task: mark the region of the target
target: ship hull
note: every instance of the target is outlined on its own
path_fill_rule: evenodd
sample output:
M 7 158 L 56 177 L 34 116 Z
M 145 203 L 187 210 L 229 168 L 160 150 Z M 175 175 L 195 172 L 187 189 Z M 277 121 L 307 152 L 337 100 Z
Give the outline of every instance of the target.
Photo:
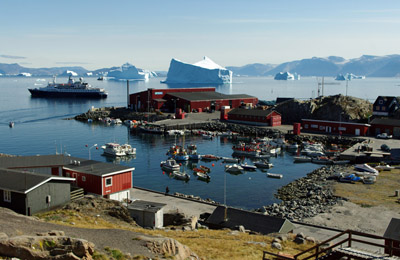
M 98 92 L 58 92 L 44 91 L 37 89 L 28 89 L 33 97 L 40 97 L 61 98 L 93 98 L 99 99 L 108 97 L 106 93 Z

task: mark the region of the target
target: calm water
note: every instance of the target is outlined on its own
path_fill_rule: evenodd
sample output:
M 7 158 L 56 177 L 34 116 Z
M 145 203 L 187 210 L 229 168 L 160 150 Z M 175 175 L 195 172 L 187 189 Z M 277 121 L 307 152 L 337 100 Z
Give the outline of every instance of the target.
M 276 166 L 269 171 L 284 174 L 284 179 L 272 179 L 266 177 L 266 173 L 259 170 L 238 175 L 225 174 L 221 162 L 198 163 L 212 168 L 210 183 L 197 180 L 193 175 L 188 183 L 170 178 L 160 170 L 160 161 L 166 159 L 166 151 L 175 142 L 175 138 L 137 133 L 124 126 L 106 126 L 98 124 L 90 124 L 64 119 L 85 112 L 92 107 L 126 106 L 126 82 L 98 81 L 94 78 L 84 79 L 95 86 L 104 88 L 110 93 L 106 100 L 74 100 L 31 98 L 28 88 L 45 86 L 50 79 L 46 77 L 44 82 L 37 78 L 0 77 L 0 88 L 2 92 L 0 96 L 0 153 L 23 155 L 50 154 L 65 152 L 77 157 L 89 158 L 89 150 L 85 145 L 103 144 L 112 141 L 123 143 L 128 142 L 137 149 L 137 157 L 129 160 L 112 161 L 102 155 L 102 150 L 90 149 L 91 159 L 111 162 L 135 167 L 133 180 L 135 185 L 163 192 L 167 185 L 171 192 L 179 192 L 212 199 L 220 202 L 224 202 L 224 186 L 226 182 L 226 200 L 228 205 L 250 209 L 275 202 L 273 195 L 279 187 L 303 176 L 319 166 L 311 164 L 292 164 L 292 155 L 286 154 L 270 160 Z M 260 99 L 270 100 L 280 97 L 311 98 L 317 94 L 317 78 L 304 78 L 299 81 L 276 81 L 271 78 L 234 78 L 235 84 L 216 87 L 217 91 L 228 94 L 243 93 L 256 96 Z M 364 80 L 355 80 L 348 83 L 348 95 L 373 100 L 379 95 L 398 95 L 400 80 L 395 78 L 368 78 Z M 221 156 L 231 157 L 233 144 L 225 138 L 216 138 L 209 140 L 194 136 L 176 139 L 177 144 L 197 143 L 199 154 L 211 153 Z M 130 82 L 130 94 L 150 88 L 159 88 L 178 87 L 158 83 L 163 79 L 158 78 L 147 81 Z M 345 94 L 347 85 L 343 82 L 339 85 L 325 85 L 324 95 Z M 182 165 L 188 173 L 193 174 L 190 170 L 191 164 Z M 16 126 L 12 129 L 8 127 L 8 121 L 14 121 Z M 67 78 L 59 78 L 57 82 L 66 82 Z M 334 80 L 325 78 L 326 83 Z

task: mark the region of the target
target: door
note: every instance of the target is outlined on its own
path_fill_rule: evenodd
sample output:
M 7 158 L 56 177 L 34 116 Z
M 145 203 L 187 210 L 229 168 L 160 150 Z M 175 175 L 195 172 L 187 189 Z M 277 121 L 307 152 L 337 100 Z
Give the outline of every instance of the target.
M 400 137 L 400 127 L 394 127 L 393 132 L 393 136 L 396 137 Z
M 360 135 L 360 129 L 355 129 L 355 135 L 358 136 Z
M 331 133 L 332 129 L 332 127 L 328 126 L 326 126 L 326 132 Z

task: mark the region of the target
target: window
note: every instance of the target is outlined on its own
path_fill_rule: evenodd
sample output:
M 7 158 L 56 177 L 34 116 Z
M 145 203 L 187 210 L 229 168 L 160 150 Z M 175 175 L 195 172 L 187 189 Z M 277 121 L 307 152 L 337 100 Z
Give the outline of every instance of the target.
M 375 109 L 377 110 L 375 111 L 377 111 L 381 110 L 380 109 L 379 105 L 378 107 L 377 105 Z
M 86 177 L 84 176 L 82 176 L 82 181 L 85 182 L 86 181 Z
M 11 202 L 11 191 L 4 190 L 3 193 L 3 198 L 5 202 Z
M 379 104 L 383 104 L 383 100 L 379 100 Z
M 382 106 L 382 111 L 385 111 L 386 109 L 386 107 L 384 106 Z
M 107 187 L 112 186 L 112 177 L 108 177 L 110 178 L 106 178 L 105 181 L 105 186 Z

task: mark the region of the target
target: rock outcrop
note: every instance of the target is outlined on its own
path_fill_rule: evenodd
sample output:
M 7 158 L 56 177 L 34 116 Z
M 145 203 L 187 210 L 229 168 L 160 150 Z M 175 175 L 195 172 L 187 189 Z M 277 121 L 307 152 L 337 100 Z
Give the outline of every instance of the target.
M 301 119 L 310 119 L 334 121 L 353 122 L 359 122 L 366 119 L 370 115 L 372 114 L 372 104 L 368 101 L 353 97 L 345 96 L 338 94 L 340 95 L 321 97 L 305 101 L 295 100 L 289 100 L 276 105 L 275 110 L 282 114 L 282 122 L 287 124 L 297 122 L 301 122 Z
M 64 231 L 53 231 L 46 233 L 41 233 L 34 236 L 19 236 L 10 238 L 4 233 L 0 233 L 0 256 L 13 257 L 21 259 L 33 259 L 37 260 L 46 259 L 59 259 L 68 260 L 91 259 L 94 252 L 94 244 L 82 239 L 78 239 L 65 236 Z
M 191 260 L 200 259 L 190 248 L 171 238 L 159 237 L 153 237 L 142 235 L 133 238 L 146 242 L 148 248 L 154 253 L 168 257 L 178 260 Z

